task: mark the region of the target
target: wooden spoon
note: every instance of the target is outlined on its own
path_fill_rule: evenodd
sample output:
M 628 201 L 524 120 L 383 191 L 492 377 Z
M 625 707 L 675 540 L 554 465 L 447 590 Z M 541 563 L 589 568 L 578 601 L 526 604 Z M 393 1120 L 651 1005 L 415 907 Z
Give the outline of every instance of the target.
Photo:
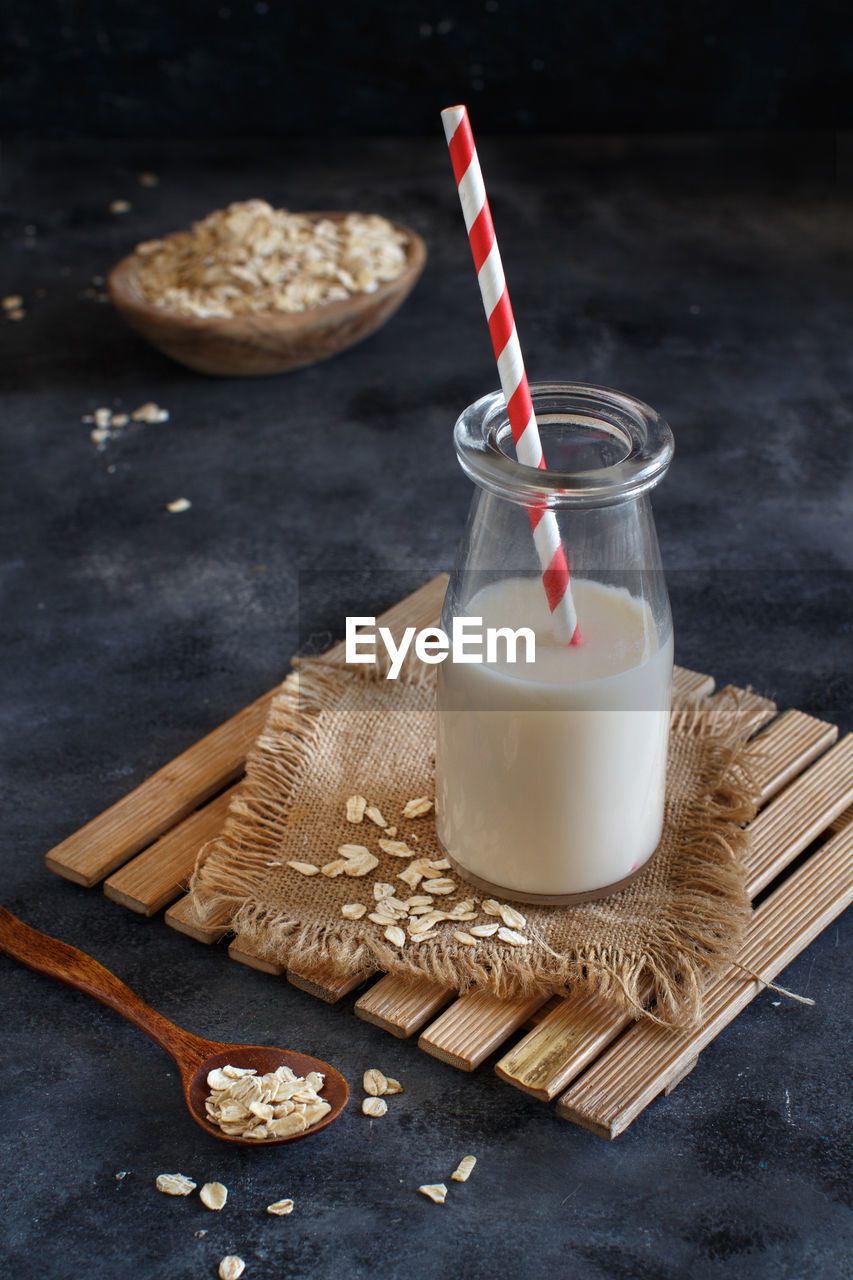
M 146 1004 L 140 997 L 97 961 L 76 948 L 33 929 L 0 907 L 0 950 L 30 968 L 56 978 L 108 1005 L 148 1034 L 173 1058 L 179 1069 L 187 1105 L 193 1118 L 206 1132 L 223 1141 L 261 1147 L 294 1140 L 320 1132 L 338 1118 L 347 1103 L 349 1092 L 345 1079 L 335 1069 L 314 1057 L 274 1047 L 229 1044 L 207 1040 L 181 1029 Z M 227 1065 L 255 1068 L 260 1076 L 285 1064 L 302 1078 L 310 1071 L 320 1071 L 326 1079 L 320 1096 L 331 1105 L 331 1111 L 307 1130 L 284 1137 L 250 1139 L 227 1135 L 207 1118 L 204 1104 L 209 1093 L 206 1080 L 209 1070 Z
M 405 269 L 397 278 L 382 284 L 372 293 L 357 293 L 344 300 L 323 304 L 295 313 L 265 311 L 230 317 L 200 317 L 156 307 L 141 294 L 136 277 L 142 259 L 135 253 L 123 258 L 110 272 L 106 283 L 111 299 L 125 322 L 164 354 L 198 372 L 218 376 L 259 376 L 279 373 L 323 360 L 371 335 L 396 311 L 419 278 L 427 258 L 424 240 L 410 228 L 394 222 L 394 228 L 407 236 Z M 342 221 L 348 214 L 341 212 L 311 212 L 301 215 L 313 220 Z

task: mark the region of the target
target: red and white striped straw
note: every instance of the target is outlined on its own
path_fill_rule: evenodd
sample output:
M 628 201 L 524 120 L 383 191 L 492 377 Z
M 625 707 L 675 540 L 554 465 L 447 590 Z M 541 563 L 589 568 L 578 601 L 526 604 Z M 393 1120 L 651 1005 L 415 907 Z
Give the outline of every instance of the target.
M 540 469 L 546 467 L 491 214 L 466 108 L 462 104 L 442 110 L 441 115 L 492 342 L 518 460 L 521 464 Z M 543 583 L 558 639 L 578 644 L 581 638 L 570 587 L 570 574 L 555 514 L 544 506 L 530 506 L 528 510 L 534 541 L 541 566 Z

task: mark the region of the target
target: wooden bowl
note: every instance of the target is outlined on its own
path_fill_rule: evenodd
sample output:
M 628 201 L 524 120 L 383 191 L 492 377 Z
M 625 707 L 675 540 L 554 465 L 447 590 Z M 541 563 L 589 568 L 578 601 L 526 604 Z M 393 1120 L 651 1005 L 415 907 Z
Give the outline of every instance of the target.
M 106 284 L 113 303 L 126 323 L 161 352 L 195 371 L 215 376 L 236 377 L 271 375 L 302 367 L 327 358 L 370 336 L 398 309 L 419 278 L 426 261 L 426 247 L 421 237 L 409 228 L 394 222 L 395 229 L 407 235 L 407 264 L 401 276 L 379 286 L 375 292 L 354 294 L 347 299 L 316 306 L 298 313 L 259 312 L 227 318 L 186 315 L 150 304 L 138 289 L 137 275 L 141 259 L 134 253 L 121 260 L 111 271 Z M 310 212 L 303 215 L 311 219 L 341 221 L 348 215 L 342 212 Z

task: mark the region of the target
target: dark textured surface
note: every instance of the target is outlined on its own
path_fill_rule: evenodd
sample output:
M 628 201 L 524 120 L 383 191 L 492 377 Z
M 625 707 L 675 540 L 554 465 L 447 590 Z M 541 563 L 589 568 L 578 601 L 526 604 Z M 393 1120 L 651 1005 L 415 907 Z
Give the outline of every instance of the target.
M 781 981 L 816 998 L 810 1009 L 765 992 L 709 1047 L 684 1085 L 651 1106 L 614 1145 L 569 1125 L 482 1070 L 469 1078 L 353 1018 L 350 998 L 334 1009 L 128 911 L 45 871 L 43 852 L 281 677 L 293 648 L 340 634 L 345 611 L 377 610 L 451 561 L 470 495 L 449 443 L 454 415 L 496 381 L 443 144 L 351 143 L 314 153 L 307 147 L 12 147 L 4 160 L 3 291 L 25 294 L 27 318 L 3 324 L 3 715 L 2 902 L 28 922 L 87 949 L 169 1016 L 202 1035 L 290 1045 L 334 1062 L 353 1083 L 373 1064 L 405 1082 L 386 1119 L 370 1123 L 355 1106 L 328 1134 L 280 1151 L 234 1151 L 209 1141 L 184 1112 L 176 1075 L 163 1053 L 107 1010 L 0 957 L 4 1051 L 2 1103 L 3 1272 L 37 1280 L 212 1277 L 226 1251 L 247 1259 L 246 1276 L 323 1280 L 566 1275 L 619 1280 L 842 1277 L 852 1244 L 849 1090 L 849 912 L 789 967 Z M 655 497 L 658 526 L 671 584 L 679 661 L 851 727 L 851 511 L 853 386 L 850 215 L 835 184 L 827 141 L 483 143 L 481 151 L 531 377 L 578 377 L 620 387 L 656 405 L 674 426 L 677 461 Z M 258 194 L 297 207 L 369 207 L 410 223 L 428 238 L 432 258 L 414 296 L 379 335 L 327 364 L 275 380 L 218 382 L 192 375 L 153 353 L 83 291 L 137 240 L 181 225 L 228 200 Z M 101 404 L 133 407 L 150 398 L 171 409 L 168 425 L 136 426 L 98 453 L 80 416 Z M 156 1173 L 178 1170 L 231 1188 L 222 1214 L 153 1191 Z M 467 1151 L 481 1162 L 440 1208 L 415 1193 L 419 1182 L 444 1180 Z M 297 1200 L 291 1218 L 268 1218 L 264 1205 L 284 1195 Z M 134 185 L 141 168 L 161 173 L 156 191 Z M 135 204 L 123 218 L 105 212 L 116 196 Z M 163 504 L 185 495 L 193 507 L 169 516 Z
M 468 101 L 477 130 L 509 133 L 851 127 L 853 51 L 850 10 L 841 0 L 692 0 L 646 0 L 468 0 L 444 0 L 437 6 L 418 0 L 331 0 L 326 5 L 268 0 L 52 0 L 14 5 L 8 0 L 0 62 L 0 111 L 4 132 L 20 136 L 195 137 L 434 134 L 439 109 L 458 100 Z

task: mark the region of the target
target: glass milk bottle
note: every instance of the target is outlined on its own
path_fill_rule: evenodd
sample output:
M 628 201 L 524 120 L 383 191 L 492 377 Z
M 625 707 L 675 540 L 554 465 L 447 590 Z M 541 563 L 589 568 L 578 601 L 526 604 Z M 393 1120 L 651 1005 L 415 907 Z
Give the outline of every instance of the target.
M 646 865 L 661 837 L 673 658 L 672 621 L 649 498 L 650 488 L 665 475 L 674 448 L 670 429 L 654 410 L 619 391 L 578 383 L 542 383 L 530 387 L 548 470 L 536 470 L 516 462 L 504 397 L 497 391 L 465 409 L 455 425 L 454 440 L 460 464 L 477 486 L 443 609 L 441 627 L 451 636 L 455 619 L 482 619 L 464 624 L 469 640 L 439 666 L 436 769 L 437 832 L 448 857 L 464 879 L 495 895 L 528 902 L 567 903 L 602 897 L 625 886 Z M 571 590 L 582 639 L 566 645 L 551 617 L 531 531 L 529 507 L 544 505 L 555 512 L 571 572 Z M 515 651 L 497 631 L 489 648 L 488 628 L 530 629 L 535 637 L 533 656 L 521 632 Z M 482 648 L 470 640 L 482 631 Z

